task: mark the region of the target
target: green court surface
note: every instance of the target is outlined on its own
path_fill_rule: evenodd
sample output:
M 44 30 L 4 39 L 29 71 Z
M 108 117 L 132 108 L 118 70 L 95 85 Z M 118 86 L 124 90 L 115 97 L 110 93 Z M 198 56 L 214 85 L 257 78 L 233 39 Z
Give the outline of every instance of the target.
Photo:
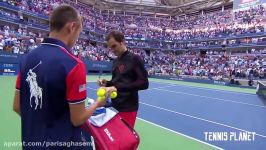
M 177 149 L 184 150 L 188 150 L 186 149 L 193 150 L 205 150 L 214 149 L 214 148 L 191 139 L 187 138 L 183 136 L 167 130 L 145 122 L 146 121 L 138 120 L 136 126 L 136 131 L 140 134 L 141 142 L 139 148 L 141 150 L 179 150 Z
M 136 129 L 140 135 L 141 141 L 139 148 L 139 150 L 149 150 L 147 149 L 159 150 L 163 149 L 167 150 L 186 149 L 192 150 L 215 149 L 210 146 L 174 132 L 170 131 L 148 122 L 138 119 L 136 125 Z M 15 93 L 15 83 L 16 77 L 0 76 L 0 116 L 1 120 L 0 131 L 0 150 L 10 149 L 11 150 L 17 150 L 22 148 L 19 146 L 8 147 L 3 144 L 6 142 L 20 142 L 21 131 L 20 128 L 20 117 L 12 110 L 14 91 Z M 255 93 L 255 90 L 251 89 L 245 89 L 232 87 L 228 87 L 216 85 L 209 85 L 205 84 L 191 83 L 179 81 L 171 81 L 154 79 L 150 79 L 150 81 L 162 82 L 171 83 L 182 85 L 187 85 L 192 86 L 201 87 L 234 91 L 250 93 Z M 90 82 L 98 80 L 98 76 L 87 76 L 87 81 Z M 110 76 L 104 76 L 102 78 L 110 79 Z
M 20 126 L 20 117 L 14 112 L 12 107 L 13 105 L 13 98 L 15 90 L 15 77 L 7 77 L 1 76 L 0 79 L 0 116 L 1 120 L 0 131 L 0 149 L 3 150 L 8 149 L 13 150 L 17 150 L 21 148 L 19 147 L 8 147 L 4 146 L 5 142 L 19 142 L 20 140 L 21 133 Z

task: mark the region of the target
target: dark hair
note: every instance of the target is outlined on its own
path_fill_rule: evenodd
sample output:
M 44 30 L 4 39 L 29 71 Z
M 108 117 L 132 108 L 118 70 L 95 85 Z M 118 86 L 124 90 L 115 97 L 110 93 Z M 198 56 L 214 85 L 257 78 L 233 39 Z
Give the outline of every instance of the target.
M 106 40 L 107 41 L 111 40 L 110 39 L 110 38 L 114 38 L 117 42 L 124 42 L 125 40 L 124 34 L 122 32 L 115 30 L 112 31 L 107 35 Z
M 78 12 L 75 8 L 71 6 L 66 4 L 62 4 L 54 9 L 51 14 L 49 19 L 50 31 L 60 31 L 67 23 L 72 22 L 78 22 L 80 17 Z

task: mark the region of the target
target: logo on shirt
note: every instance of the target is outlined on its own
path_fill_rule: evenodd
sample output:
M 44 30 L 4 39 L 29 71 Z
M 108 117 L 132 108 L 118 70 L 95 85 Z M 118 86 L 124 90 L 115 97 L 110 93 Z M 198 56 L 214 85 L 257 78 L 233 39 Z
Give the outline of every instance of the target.
M 86 84 L 82 84 L 84 85 L 80 85 L 79 88 L 79 92 L 82 92 L 86 90 Z
M 120 73 L 124 72 L 125 68 L 125 66 L 123 64 L 118 67 L 120 68 L 118 68 Z
M 37 80 L 37 76 L 35 72 L 33 70 L 37 68 L 38 66 L 42 64 L 42 61 L 40 61 L 36 66 L 28 71 L 26 81 L 28 82 L 30 90 L 30 104 L 31 108 L 33 108 L 32 101 L 34 97 L 35 107 L 34 109 L 36 110 L 38 107 L 38 105 L 41 110 L 42 106 L 42 88 L 38 86 Z

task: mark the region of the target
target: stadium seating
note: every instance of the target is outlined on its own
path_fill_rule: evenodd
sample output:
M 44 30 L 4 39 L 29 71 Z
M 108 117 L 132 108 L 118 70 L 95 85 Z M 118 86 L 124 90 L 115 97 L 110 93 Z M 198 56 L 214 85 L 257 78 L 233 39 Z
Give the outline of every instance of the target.
M 112 57 L 109 51 L 102 43 L 106 34 L 113 29 L 117 29 L 124 32 L 127 40 L 127 44 L 133 52 L 142 56 L 150 75 L 179 75 L 204 76 L 211 79 L 221 77 L 248 78 L 252 75 L 253 78 L 266 78 L 266 69 L 264 69 L 264 63 L 265 49 L 245 51 L 239 54 L 229 54 L 215 51 L 210 48 L 207 51 L 206 55 L 200 55 L 200 53 L 188 52 L 182 54 L 170 51 L 165 52 L 164 49 L 200 49 L 206 47 L 213 47 L 213 49 L 223 45 L 230 46 L 237 46 L 243 44 L 262 44 L 266 43 L 258 35 L 266 34 L 264 22 L 266 15 L 266 9 L 261 5 L 242 11 L 235 12 L 231 9 L 210 13 L 178 18 L 164 18 L 133 15 L 129 16 L 111 14 L 102 14 L 95 8 L 79 3 L 77 4 L 71 1 L 57 0 L 46 0 L 42 1 L 32 0 L 1 0 L 0 2 L 11 8 L 16 8 L 22 11 L 26 11 L 47 17 L 53 8 L 62 3 L 67 3 L 72 5 L 79 10 L 84 18 L 84 27 L 83 36 L 73 49 L 73 54 L 81 58 L 98 61 L 111 61 Z M 0 51 L 3 51 L 23 54 L 29 52 L 37 46 L 48 33 L 44 31 L 37 32 L 14 26 L 6 25 L 1 27 L 0 40 Z M 26 20 L 17 13 L 12 12 L 5 9 L 0 9 L 0 17 L 9 17 L 21 23 L 34 25 L 39 28 L 48 28 L 47 22 L 36 19 L 30 19 Z M 142 47 L 150 49 L 146 52 Z M 220 40 L 211 41 L 218 38 Z M 99 43 L 94 41 L 93 40 L 99 41 Z

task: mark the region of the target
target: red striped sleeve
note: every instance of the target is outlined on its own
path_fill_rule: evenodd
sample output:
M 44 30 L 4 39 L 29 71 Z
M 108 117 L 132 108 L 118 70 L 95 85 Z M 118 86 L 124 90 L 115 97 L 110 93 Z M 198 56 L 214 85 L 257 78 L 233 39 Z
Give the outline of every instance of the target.
M 67 76 L 66 80 L 67 92 L 66 94 L 67 100 L 69 103 L 74 104 L 83 102 L 86 98 L 87 94 L 86 93 L 86 69 L 84 63 L 80 62 L 78 62 L 78 64 L 71 70 Z

